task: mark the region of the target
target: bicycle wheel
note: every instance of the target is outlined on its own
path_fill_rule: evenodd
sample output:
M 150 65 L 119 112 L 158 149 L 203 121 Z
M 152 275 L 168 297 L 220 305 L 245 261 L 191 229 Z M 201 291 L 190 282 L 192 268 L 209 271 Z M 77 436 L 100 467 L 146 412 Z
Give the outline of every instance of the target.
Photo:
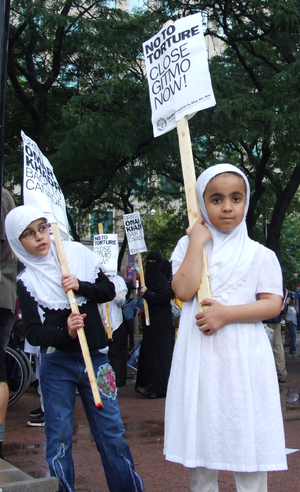
M 28 357 L 26 353 L 20 348 L 16 348 L 18 349 L 15 349 L 22 358 L 25 364 L 26 368 L 26 383 L 24 392 L 26 392 L 32 381 L 33 375 L 31 362 Z
M 9 398 L 8 407 L 14 403 L 19 400 L 19 399 L 29 386 L 27 386 L 28 380 L 28 371 L 25 363 L 21 355 L 15 350 L 10 347 L 7 347 L 5 359 L 8 386 L 9 390 Z

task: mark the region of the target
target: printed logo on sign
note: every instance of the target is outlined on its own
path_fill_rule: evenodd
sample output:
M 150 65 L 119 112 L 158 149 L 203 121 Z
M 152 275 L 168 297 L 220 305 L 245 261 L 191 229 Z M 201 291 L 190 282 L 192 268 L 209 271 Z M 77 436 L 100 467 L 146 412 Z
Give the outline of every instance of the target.
M 162 131 L 166 128 L 167 124 L 167 122 L 165 118 L 159 118 L 157 122 L 157 130 Z

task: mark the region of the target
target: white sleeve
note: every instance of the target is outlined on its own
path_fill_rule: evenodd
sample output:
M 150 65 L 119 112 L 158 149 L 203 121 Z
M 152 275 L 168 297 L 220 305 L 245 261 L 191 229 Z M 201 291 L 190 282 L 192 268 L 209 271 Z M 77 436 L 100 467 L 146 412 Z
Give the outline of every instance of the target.
M 283 284 L 282 273 L 280 265 L 278 260 L 274 252 L 268 248 L 264 248 L 264 251 L 260 259 L 258 280 L 257 283 L 257 293 L 268 293 L 280 295 L 282 298 L 283 294 Z
M 170 260 L 172 264 L 172 272 L 174 276 L 176 273 L 185 257 L 189 243 L 189 239 L 187 235 L 181 238 L 177 244 L 171 256 Z
M 116 295 L 113 301 L 119 306 L 121 307 L 122 306 L 125 304 L 126 300 L 127 289 L 125 290 L 119 291 Z
M 113 301 L 120 307 L 123 306 L 126 300 L 126 295 L 128 290 L 125 282 L 123 278 L 118 275 L 115 275 L 113 279 L 113 284 L 114 282 L 115 286 L 116 295 Z

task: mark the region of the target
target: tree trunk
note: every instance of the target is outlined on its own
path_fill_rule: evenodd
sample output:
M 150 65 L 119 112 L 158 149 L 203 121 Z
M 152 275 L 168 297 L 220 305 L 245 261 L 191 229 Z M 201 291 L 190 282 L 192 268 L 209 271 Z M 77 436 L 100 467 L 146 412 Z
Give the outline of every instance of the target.
M 271 220 L 266 244 L 268 248 L 272 249 L 276 254 L 278 253 L 281 230 L 285 215 L 290 204 L 300 184 L 300 166 L 294 168 L 294 170 L 291 176 L 290 180 L 283 191 L 282 189 L 277 193 L 277 197 Z
M 118 258 L 118 271 L 121 271 L 121 267 L 125 252 L 127 244 L 127 239 L 126 234 L 124 234 L 124 238 L 122 243 Z

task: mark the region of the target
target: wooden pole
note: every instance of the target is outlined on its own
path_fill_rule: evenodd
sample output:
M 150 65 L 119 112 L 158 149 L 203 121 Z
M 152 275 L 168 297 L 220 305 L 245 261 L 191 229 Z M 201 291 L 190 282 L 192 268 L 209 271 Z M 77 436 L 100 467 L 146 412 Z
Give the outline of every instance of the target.
M 94 371 L 84 330 L 84 327 L 77 330 L 79 340 L 91 387 L 96 407 L 100 410 L 103 409 L 103 406 Z M 69 270 L 65 253 L 60 235 L 59 229 L 56 223 L 51 223 L 51 230 L 52 230 L 62 271 L 63 274 L 69 274 Z M 80 313 L 77 302 L 76 297 L 73 290 L 69 290 L 67 293 L 69 300 L 72 312 L 76 313 Z
M 189 223 L 191 228 L 201 215 L 197 193 L 196 184 L 196 178 L 193 158 L 191 142 L 187 116 L 186 116 L 177 122 L 177 128 L 181 160 L 187 207 Z M 205 298 L 211 298 L 211 291 L 209 281 L 206 254 L 204 247 L 202 263 L 202 270 L 199 289 L 198 290 L 198 297 L 199 303 Z M 204 307 L 200 305 L 202 311 Z
M 106 321 L 105 326 L 105 330 L 107 334 L 108 339 L 112 339 L 112 330 L 111 326 L 110 311 L 109 304 L 107 301 L 105 304 Z M 102 223 L 98 223 L 98 228 L 99 234 L 103 234 L 103 225 Z
M 140 273 L 140 277 L 141 285 L 145 285 L 144 273 L 143 268 L 141 253 L 137 253 L 139 268 Z M 144 298 L 143 300 L 145 316 L 145 321 L 147 326 L 151 325 L 150 324 L 150 321 L 148 305 L 146 300 Z

